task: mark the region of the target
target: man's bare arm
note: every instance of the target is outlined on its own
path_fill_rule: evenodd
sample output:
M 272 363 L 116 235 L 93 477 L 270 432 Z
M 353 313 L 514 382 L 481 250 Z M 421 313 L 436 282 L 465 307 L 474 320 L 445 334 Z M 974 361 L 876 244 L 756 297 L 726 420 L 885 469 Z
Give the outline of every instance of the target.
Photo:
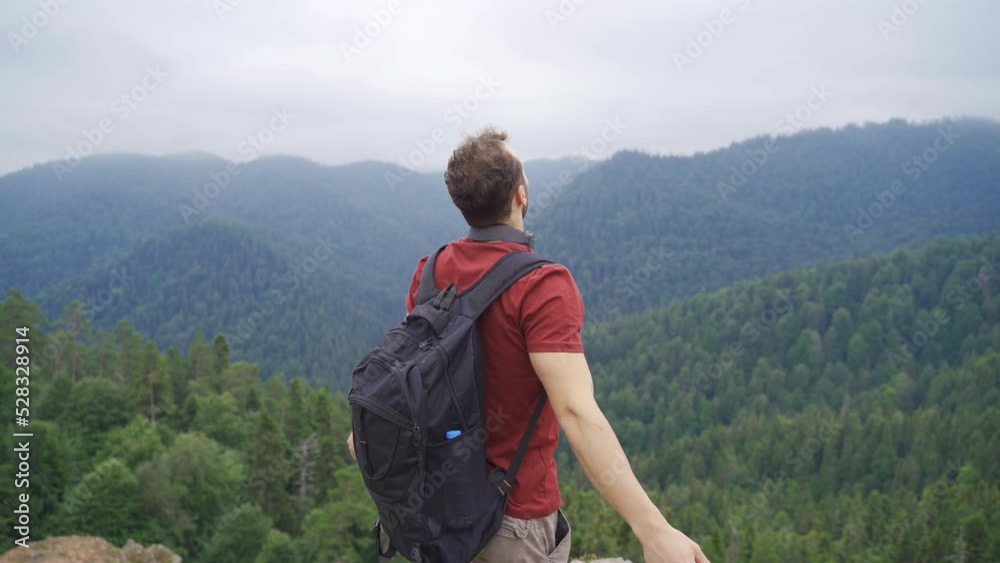
M 530 353 L 530 360 L 546 391 L 559 423 L 587 476 L 603 496 L 627 522 L 643 546 L 646 561 L 652 563 L 710 563 L 698 545 L 668 523 L 645 492 L 635 476 L 624 452 L 612 428 L 595 400 L 592 377 L 584 355 L 580 353 Z

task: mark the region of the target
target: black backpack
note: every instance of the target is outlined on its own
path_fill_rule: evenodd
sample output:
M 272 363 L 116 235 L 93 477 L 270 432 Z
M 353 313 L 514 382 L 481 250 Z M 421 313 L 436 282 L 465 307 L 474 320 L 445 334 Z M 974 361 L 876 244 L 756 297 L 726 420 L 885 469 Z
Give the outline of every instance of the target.
M 550 262 L 531 252 L 517 251 L 504 255 L 472 286 L 459 294 L 454 284 L 438 291 L 432 273 L 440 248 L 425 264 L 414 309 L 354 368 L 350 396 L 355 452 L 365 484 L 380 514 L 373 530 L 379 558 L 388 558 L 397 553 L 414 562 L 466 563 L 482 550 L 499 527 L 516 474 L 546 400 L 544 390 L 509 467 L 488 471 L 485 448 L 489 413 L 483 412 L 484 358 L 474 322 L 497 297 L 521 276 Z M 386 552 L 380 548 L 383 531 L 392 545 Z

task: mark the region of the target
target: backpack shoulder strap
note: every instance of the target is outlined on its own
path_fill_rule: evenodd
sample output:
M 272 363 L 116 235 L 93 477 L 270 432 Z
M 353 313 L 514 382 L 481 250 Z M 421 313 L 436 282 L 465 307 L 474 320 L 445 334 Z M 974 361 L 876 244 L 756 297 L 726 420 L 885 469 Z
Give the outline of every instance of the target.
M 448 245 L 444 245 L 428 257 L 428 259 L 424 266 L 418 287 L 417 296 L 415 304 L 421 304 L 429 300 L 441 291 L 437 288 L 434 276 L 434 270 L 437 257 L 440 253 Z
M 477 319 L 493 301 L 511 285 L 526 274 L 542 266 L 553 262 L 538 255 L 533 252 L 523 251 L 514 251 L 503 256 L 474 284 L 458 296 L 463 305 L 463 313 L 473 319 Z
M 526 453 L 547 399 L 547 394 L 543 388 L 524 434 L 503 478 L 498 486 L 498 488 L 502 496 L 506 496 L 514 486 L 519 468 Z

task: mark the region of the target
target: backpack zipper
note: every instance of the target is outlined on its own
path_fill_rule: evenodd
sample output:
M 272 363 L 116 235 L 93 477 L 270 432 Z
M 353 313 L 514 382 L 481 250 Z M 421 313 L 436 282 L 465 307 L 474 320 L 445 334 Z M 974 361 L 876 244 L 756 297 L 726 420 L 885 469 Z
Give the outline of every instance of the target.
M 408 391 L 407 382 L 405 377 L 401 370 L 394 366 L 389 369 L 396 378 L 402 391 L 407 406 L 410 410 L 413 420 L 412 431 L 413 429 L 413 444 L 418 447 L 421 441 L 420 428 L 416 421 L 416 409 Z
M 392 422 L 404 428 L 419 428 L 403 415 L 382 402 L 376 399 L 363 395 L 351 395 L 349 398 L 349 403 L 357 405 L 367 409 Z
M 412 441 L 415 446 L 419 446 L 421 441 L 421 430 L 418 424 L 409 420 L 404 416 L 387 405 L 376 399 L 362 395 L 352 395 L 349 399 L 349 403 L 357 405 L 372 411 L 387 420 L 412 431 L 413 435 Z
M 447 353 L 441 344 L 433 345 L 433 351 L 440 359 L 443 370 L 445 382 L 451 396 L 462 425 L 462 430 L 467 430 L 469 426 L 449 372 L 448 364 L 449 365 Z M 430 349 L 432 340 L 419 343 L 419 347 L 424 350 Z
M 424 478 L 424 469 L 425 455 L 421 443 L 421 430 L 418 424 L 414 421 L 409 420 L 404 416 L 381 401 L 368 396 L 351 394 L 348 399 L 350 404 L 356 405 L 369 410 L 391 422 L 398 425 L 403 428 L 412 430 L 413 436 L 412 442 L 417 451 L 418 463 L 417 472 L 422 482 Z
M 399 334 L 403 336 L 409 340 L 413 342 L 418 342 L 417 337 L 411 334 L 404 329 L 400 328 L 394 328 L 389 331 L 389 334 Z

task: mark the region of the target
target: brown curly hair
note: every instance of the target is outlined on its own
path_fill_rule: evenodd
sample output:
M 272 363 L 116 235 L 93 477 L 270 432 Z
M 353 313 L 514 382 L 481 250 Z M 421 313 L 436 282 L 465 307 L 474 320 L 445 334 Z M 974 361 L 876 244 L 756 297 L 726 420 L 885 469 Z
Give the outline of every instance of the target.
M 459 209 L 470 226 L 484 226 L 501 222 L 511 214 L 513 193 L 521 183 L 528 187 L 522 164 L 506 145 L 508 134 L 491 127 L 487 127 L 476 133 L 468 136 L 454 151 L 449 159 L 444 179 L 453 202 Z

